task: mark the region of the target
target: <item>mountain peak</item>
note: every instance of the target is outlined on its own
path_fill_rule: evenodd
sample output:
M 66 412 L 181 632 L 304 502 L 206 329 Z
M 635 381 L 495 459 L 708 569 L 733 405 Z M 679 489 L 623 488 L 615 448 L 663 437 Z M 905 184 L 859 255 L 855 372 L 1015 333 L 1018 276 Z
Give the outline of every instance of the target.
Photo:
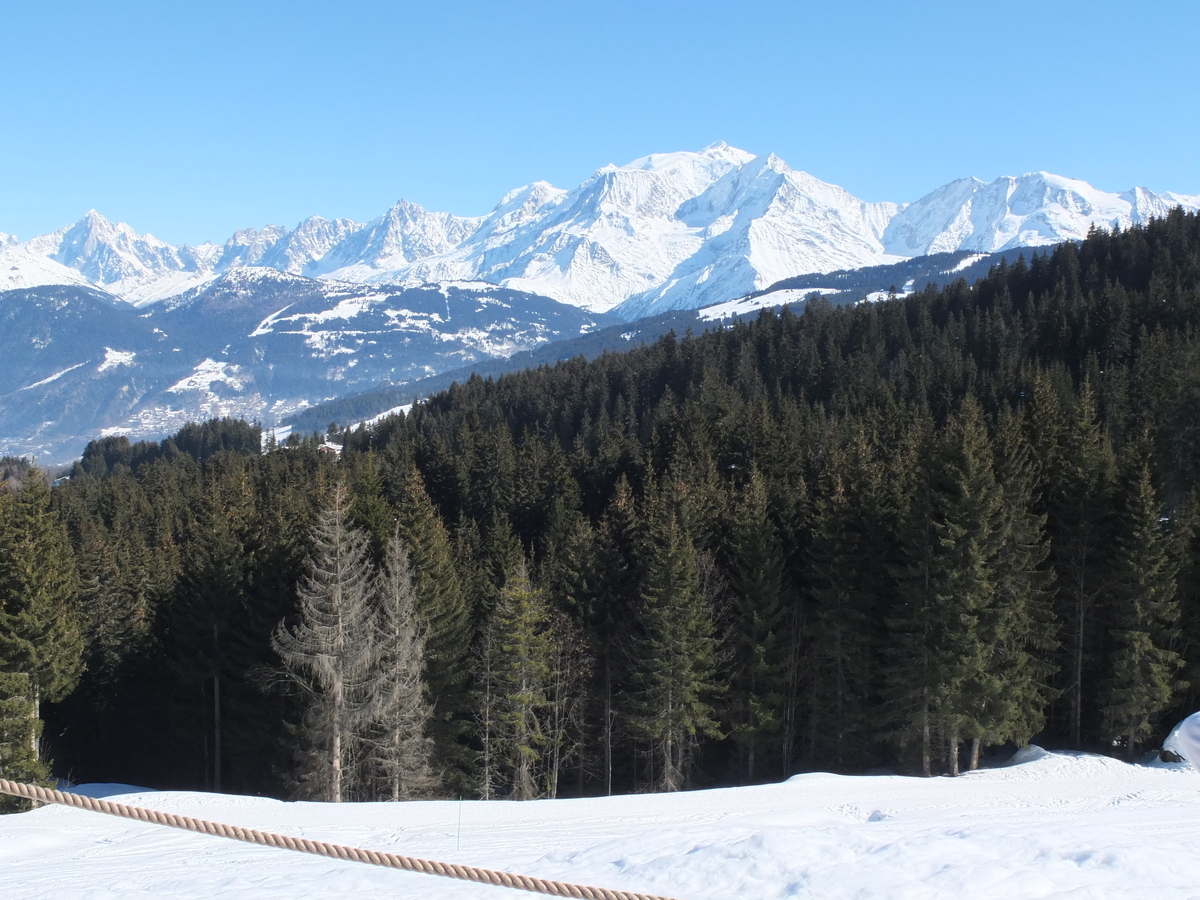
M 277 225 L 239 230 L 223 243 L 174 247 L 92 210 L 76 223 L 23 244 L 0 234 L 0 246 L 57 263 L 138 305 L 179 294 L 242 266 L 369 284 L 480 279 L 549 296 L 588 309 L 651 312 L 725 300 L 762 287 L 763 280 L 891 262 L 895 259 L 951 250 L 982 252 L 1082 238 L 1093 225 L 1126 227 L 1164 214 L 1174 205 L 1200 210 L 1200 198 L 1138 189 L 1110 195 L 1078 180 L 1040 171 L 983 181 L 972 176 L 947 183 L 911 204 L 869 203 L 788 164 L 774 153 L 757 156 L 718 140 L 701 149 L 649 154 L 622 165 L 606 164 L 570 191 L 539 180 L 507 193 L 486 217 L 462 217 L 431 211 L 403 197 L 367 225 L 343 219 L 306 218 L 290 231 Z M 66 269 L 49 266 L 37 278 L 64 277 Z

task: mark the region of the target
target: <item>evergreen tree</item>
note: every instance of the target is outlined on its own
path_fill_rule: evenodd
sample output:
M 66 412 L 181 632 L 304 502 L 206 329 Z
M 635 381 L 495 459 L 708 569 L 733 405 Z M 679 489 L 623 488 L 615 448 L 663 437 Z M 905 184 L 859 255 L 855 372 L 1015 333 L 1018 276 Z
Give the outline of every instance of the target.
M 879 472 L 862 435 L 858 434 L 844 448 L 838 438 L 828 452 L 815 511 L 812 539 L 807 555 L 809 605 L 805 641 L 807 665 L 804 680 L 807 687 L 810 765 L 821 759 L 840 767 L 864 764 L 873 726 L 871 719 L 878 605 L 876 594 L 880 592 L 878 564 L 884 532 L 878 487 Z
M 780 739 L 783 722 L 780 714 L 787 690 L 787 641 L 783 551 L 777 530 L 770 517 L 765 482 L 756 467 L 751 468 L 749 480 L 736 499 L 730 522 L 728 544 L 728 583 L 734 599 L 732 642 L 732 676 L 730 686 L 732 732 L 742 754 L 744 778 L 752 782 L 758 774 L 756 766 L 764 761 L 761 757 L 774 757 L 773 763 L 783 754 Z
M 430 795 L 437 783 L 429 763 L 433 744 L 424 732 L 431 713 L 423 688 L 424 638 L 417 621 L 415 588 L 407 550 L 397 530 L 388 542 L 382 567 L 374 588 L 375 602 L 374 623 L 368 672 L 364 685 L 367 725 L 364 736 L 365 750 L 364 766 L 375 797 L 394 801 Z
M 1106 736 L 1114 747 L 1123 745 L 1127 757 L 1132 758 L 1140 740 L 1146 736 L 1156 716 L 1168 708 L 1182 685 L 1178 673 L 1184 662 L 1177 651 L 1179 614 L 1175 581 L 1177 564 L 1160 523 L 1160 507 L 1145 460 L 1137 460 L 1126 464 L 1123 527 L 1119 531 L 1113 569 L 1114 628 L 1111 633 L 1114 644 L 1109 660 L 1109 675 L 1102 699 Z
M 35 712 L 28 676 L 23 673 L 0 672 L 0 777 L 17 782 L 49 785 L 49 768 L 36 749 L 43 724 Z M 0 796 L 0 813 L 24 810 L 28 803 L 8 796 Z
M 307 698 L 303 729 L 305 752 L 300 755 L 298 778 L 304 796 L 335 802 L 350 799 L 357 785 L 353 768 L 357 761 L 358 741 L 365 714 L 364 686 L 370 669 L 372 613 L 371 594 L 373 575 L 365 534 L 349 527 L 350 503 L 347 488 L 339 482 L 313 530 L 313 549 L 305 561 L 304 574 L 297 588 L 299 600 L 298 621 L 289 627 L 282 621 L 272 635 L 272 644 L 292 682 L 303 690 Z
M 1072 745 L 1083 746 L 1085 699 L 1094 696 L 1101 671 L 1102 653 L 1098 649 L 1105 635 L 1100 626 L 1103 591 L 1108 580 L 1107 565 L 1111 531 L 1112 491 L 1115 467 L 1112 445 L 1096 423 L 1096 409 L 1089 385 L 1085 382 L 1062 438 L 1056 467 L 1047 474 L 1048 528 L 1052 544 L 1052 559 L 1058 586 L 1058 617 L 1062 624 L 1063 648 L 1062 689 L 1067 701 L 1069 718 L 1067 731 Z
M 997 476 L 1003 492 L 1004 514 L 1004 540 L 997 563 L 997 583 L 992 607 L 984 620 L 984 637 L 989 649 L 988 669 L 989 689 L 979 716 L 979 731 L 973 738 L 970 768 L 978 767 L 981 744 L 997 745 L 1011 741 L 1022 747 L 1045 726 L 1048 702 L 1056 694 L 1048 685 L 1056 670 L 1052 656 L 1058 648 L 1058 623 L 1053 612 L 1053 570 L 1046 566 L 1050 548 L 1044 530 L 1046 516 L 1033 513 L 1033 458 L 1015 414 L 1004 415 L 997 443 Z
M 425 684 L 433 710 L 427 728 L 434 743 L 434 754 L 450 787 L 460 789 L 466 786 L 467 750 L 464 743 L 473 706 L 470 694 L 470 652 L 474 628 L 468 593 L 459 574 L 447 529 L 425 491 L 421 473 L 412 465 L 395 488 L 394 499 L 399 534 L 408 550 L 416 594 L 417 612 L 424 632 Z
M 617 716 L 622 707 L 621 696 L 627 688 L 630 658 L 639 628 L 636 611 L 642 576 L 641 552 L 643 545 L 644 525 L 638 513 L 628 481 L 622 475 L 615 485 L 613 495 L 598 530 L 596 554 L 596 587 L 589 595 L 589 606 L 585 609 L 584 623 L 595 663 L 596 692 L 602 752 L 601 766 L 605 793 L 611 795 L 613 791 L 616 746 L 623 727 Z
M 31 720 L 40 720 L 42 703 L 59 701 L 74 688 L 81 674 L 83 650 L 82 622 L 78 605 L 78 580 L 74 559 L 65 529 L 51 510 L 49 489 L 37 469 L 32 469 L 18 491 L 0 490 L 0 671 L 22 677 L 6 679 L 10 689 L 19 684 L 25 686 Z M 38 759 L 40 726 L 36 725 L 29 732 L 31 757 Z M 5 701 L 18 702 L 10 694 Z
M 932 742 L 938 733 L 945 741 L 946 769 L 957 776 L 962 740 L 981 737 L 985 724 L 983 713 L 999 687 L 989 671 L 989 650 L 985 630 L 998 585 L 998 562 L 1004 537 L 1002 494 L 994 478 L 988 437 L 978 405 L 969 399 L 950 419 L 935 445 L 926 484 L 908 542 L 908 565 L 898 573 L 903 606 L 892 625 L 898 633 L 897 656 L 891 674 L 889 691 L 902 743 L 914 738 L 919 745 L 922 774 L 932 774 Z
M 634 694 L 632 725 L 651 746 L 651 786 L 668 791 L 682 790 L 688 782 L 698 741 L 702 737 L 720 737 L 713 701 L 721 689 L 716 679 L 716 644 L 712 612 L 700 590 L 695 547 L 682 525 L 669 488 L 655 501 L 650 525 L 647 572 L 641 599 L 641 633 L 635 638 L 631 659 Z
M 555 647 L 550 611 L 542 594 L 532 586 L 525 565 L 521 562 L 509 575 L 486 629 L 484 648 L 486 659 L 481 675 L 485 704 L 482 713 L 486 759 L 483 797 L 488 800 L 498 784 L 507 784 L 509 798 L 519 800 L 535 799 L 543 794 L 541 780 L 548 740 L 546 715 L 554 665 Z

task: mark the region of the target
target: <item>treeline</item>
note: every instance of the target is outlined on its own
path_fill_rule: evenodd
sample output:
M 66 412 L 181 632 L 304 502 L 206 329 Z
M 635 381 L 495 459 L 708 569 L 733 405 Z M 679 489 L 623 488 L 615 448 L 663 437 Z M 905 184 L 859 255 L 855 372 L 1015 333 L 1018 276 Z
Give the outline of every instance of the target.
M 73 778 L 284 794 L 296 788 L 312 749 L 311 696 L 280 687 L 279 623 L 299 634 L 297 586 L 318 548 L 314 529 L 344 484 L 349 498 L 344 520 L 378 570 L 398 539 L 411 568 L 432 768 L 444 791 L 515 797 L 772 780 L 801 770 L 956 772 L 991 748 L 1039 742 L 1128 755 L 1153 746 L 1168 723 L 1197 705 L 1200 599 L 1200 218 L 1178 211 L 1145 227 L 1103 233 L 995 269 L 984 279 L 847 309 L 810 302 L 802 315 L 764 313 L 756 322 L 491 380 L 474 378 L 372 429 L 343 434 L 340 459 L 312 438 L 259 454 L 256 431 L 243 423 L 207 423 L 207 439 L 130 447 L 118 438 L 95 444 L 47 501 L 76 575 L 83 671 L 72 693 L 45 710 L 44 747 Z M 387 795 L 379 785 L 347 796 Z

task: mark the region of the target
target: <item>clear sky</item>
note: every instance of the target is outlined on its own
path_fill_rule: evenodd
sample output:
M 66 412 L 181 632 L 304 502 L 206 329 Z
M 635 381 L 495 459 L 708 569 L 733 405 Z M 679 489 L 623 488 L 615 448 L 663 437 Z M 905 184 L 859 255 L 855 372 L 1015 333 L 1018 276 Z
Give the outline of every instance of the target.
M 225 239 L 236 227 L 294 224 L 310 214 L 372 219 L 399 198 L 463 215 L 484 214 L 510 189 L 537 179 L 572 188 L 600 166 L 723 140 L 756 154 L 771 153 L 866 200 L 910 201 L 959 176 L 993 177 L 1043 169 L 1116 191 L 1135 186 L 1200 194 L 1200 68 L 1196 56 L 1200 11 L 1198 0 L 966 0 L 785 0 L 730 2 L 447 0 L 417 4 L 392 0 L 187 2 L 6 3 L 0 29 L 0 231 L 26 238 L 69 224 L 91 208 L 174 243 Z

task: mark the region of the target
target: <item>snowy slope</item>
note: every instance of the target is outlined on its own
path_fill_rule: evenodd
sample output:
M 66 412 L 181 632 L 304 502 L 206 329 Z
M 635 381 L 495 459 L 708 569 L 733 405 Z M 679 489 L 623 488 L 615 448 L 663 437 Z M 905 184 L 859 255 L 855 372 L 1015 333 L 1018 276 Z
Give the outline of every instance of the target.
M 786 164 L 773 154 L 761 158 L 719 142 L 697 152 L 656 153 L 622 166 L 607 165 L 571 191 L 538 182 L 509 192 L 486 217 L 459 217 L 402 200 L 369 224 L 311 216 L 290 230 L 277 226 L 240 230 L 223 242 L 175 247 L 92 212 L 73 225 L 20 244 L 0 235 L 0 260 L 16 255 L 4 269 L 13 287 L 87 282 L 141 306 L 200 287 L 234 268 L 249 266 L 338 281 L 382 285 L 478 280 L 546 296 L 594 312 L 615 310 L 626 319 L 725 302 L 791 276 L 884 264 L 921 255 L 956 250 L 988 252 L 1082 238 L 1093 225 L 1127 227 L 1178 206 L 1200 210 L 1200 197 L 1134 188 L 1119 194 L 1102 192 L 1084 182 L 1042 172 L 984 182 L 974 178 L 955 180 L 911 204 L 869 203 Z
M 23 245 L 10 238 L 7 242 L 0 240 L 0 291 L 37 287 L 45 285 L 72 285 L 93 288 L 92 282 L 82 274 L 71 268 L 39 254 L 30 251 Z
M 1023 246 L 1038 246 L 1085 237 L 1093 225 L 1124 228 L 1164 214 L 1177 204 L 1191 210 L 1200 209 L 1200 198 L 1173 194 L 1156 194 L 1141 187 L 1116 195 L 1100 191 L 1085 182 L 1038 171 L 1018 177 L 1003 177 L 989 183 L 972 178 L 958 180 L 938 189 L 898 212 L 890 221 L 882 238 L 888 253 L 909 257 L 956 250 L 992 252 Z
M 1056 898 L 1185 900 L 1200 891 L 1200 775 L 1184 766 L 1143 767 L 1083 754 L 1049 754 L 1030 748 L 1016 765 L 950 778 L 798 776 L 783 784 L 692 793 L 519 803 L 443 802 L 323 805 L 193 793 L 113 793 L 113 787 L 97 786 L 94 792 L 127 803 L 310 838 L 686 900 L 806 898 L 872 900 L 1014 900 Z M 290 853 L 59 807 L 0 818 L 0 894 L 9 900 L 144 897 L 314 900 L 333 897 L 490 898 L 533 896 L 503 889 Z

